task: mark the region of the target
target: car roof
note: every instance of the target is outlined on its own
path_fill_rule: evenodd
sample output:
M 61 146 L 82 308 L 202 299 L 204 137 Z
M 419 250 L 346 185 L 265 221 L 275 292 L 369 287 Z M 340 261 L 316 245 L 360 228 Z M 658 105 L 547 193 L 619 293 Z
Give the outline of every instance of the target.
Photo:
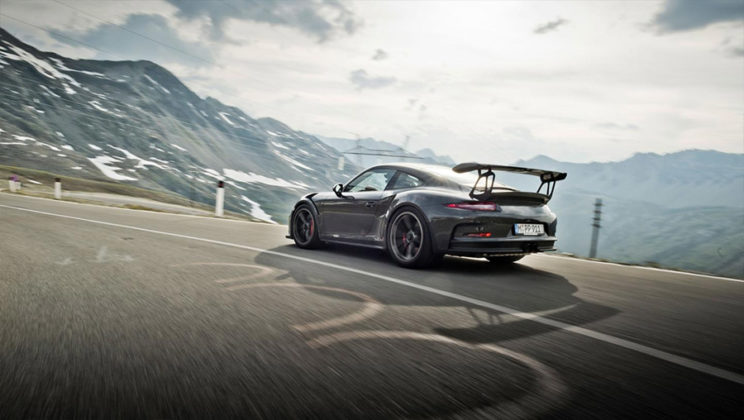
M 451 168 L 447 166 L 434 164 L 430 164 L 406 162 L 398 162 L 394 163 L 391 163 L 375 165 L 365 169 L 365 173 L 368 170 L 378 168 L 392 168 L 402 170 L 410 170 L 413 172 L 423 172 L 429 175 L 435 175 L 442 173 L 443 170 L 451 170 Z

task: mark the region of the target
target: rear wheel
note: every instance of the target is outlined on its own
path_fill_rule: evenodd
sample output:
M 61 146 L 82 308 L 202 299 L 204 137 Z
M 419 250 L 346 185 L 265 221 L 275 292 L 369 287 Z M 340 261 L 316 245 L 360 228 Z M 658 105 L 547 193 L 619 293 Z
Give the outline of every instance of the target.
M 295 210 L 292 222 L 292 235 L 296 245 L 301 248 L 310 249 L 319 248 L 322 244 L 318 235 L 316 219 L 314 214 L 307 205 L 302 205 Z
M 525 256 L 521 255 L 523 256 L 503 256 L 487 257 L 488 261 L 493 264 L 510 264 L 519 260 L 523 258 Z
M 388 251 L 396 263 L 404 267 L 411 268 L 419 267 L 420 268 L 430 266 L 434 261 L 436 257 L 432 249 L 430 233 L 429 229 L 422 214 L 416 209 L 410 207 L 406 207 L 397 211 L 392 218 L 392 222 L 388 224 L 387 239 Z

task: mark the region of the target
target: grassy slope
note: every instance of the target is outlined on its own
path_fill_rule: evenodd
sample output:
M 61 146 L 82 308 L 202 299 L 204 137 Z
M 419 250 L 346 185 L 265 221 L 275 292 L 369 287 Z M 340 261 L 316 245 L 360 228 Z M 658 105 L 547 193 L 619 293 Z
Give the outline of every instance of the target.
M 62 178 L 63 188 L 69 191 L 108 193 L 148 199 L 165 203 L 197 208 L 212 211 L 213 207 L 200 203 L 191 201 L 179 195 L 145 189 L 129 185 L 110 182 L 89 180 L 67 176 L 63 176 L 40 170 L 10 166 L 0 165 L 0 179 L 3 183 L 0 188 L 8 189 L 7 179 L 13 174 L 18 175 L 21 182 L 27 187 L 34 187 L 35 185 L 27 180 L 30 179 L 41 183 L 47 186 L 52 186 L 56 177 Z M 253 221 L 259 220 L 241 214 L 225 213 L 229 215 Z M 131 205 L 124 205 L 128 208 L 140 208 L 143 206 Z

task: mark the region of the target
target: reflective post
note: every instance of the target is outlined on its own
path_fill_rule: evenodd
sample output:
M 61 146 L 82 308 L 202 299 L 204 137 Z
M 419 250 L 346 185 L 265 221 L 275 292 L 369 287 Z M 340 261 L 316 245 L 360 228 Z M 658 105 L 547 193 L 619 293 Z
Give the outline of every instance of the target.
M 216 197 L 215 216 L 222 217 L 224 213 L 224 181 L 218 181 L 218 185 Z
M 16 186 L 15 181 L 13 176 L 12 175 L 9 179 L 9 188 L 12 193 L 16 192 Z
M 54 189 L 54 195 L 55 199 L 60 200 L 61 198 L 61 180 L 59 177 L 55 178 Z

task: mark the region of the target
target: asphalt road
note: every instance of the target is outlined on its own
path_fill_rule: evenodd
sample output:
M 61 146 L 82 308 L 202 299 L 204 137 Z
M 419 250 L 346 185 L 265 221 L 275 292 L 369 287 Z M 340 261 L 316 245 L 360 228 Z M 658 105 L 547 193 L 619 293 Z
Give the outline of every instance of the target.
M 316 251 L 297 250 L 285 236 L 284 226 L 102 207 L 0 194 L 0 417 L 207 418 L 381 418 L 398 417 L 503 418 L 630 417 L 743 418 L 744 401 L 744 281 L 590 262 L 553 256 L 531 256 L 510 267 L 495 267 L 475 259 L 447 258 L 439 268 L 412 271 L 395 266 L 380 252 L 338 246 Z

